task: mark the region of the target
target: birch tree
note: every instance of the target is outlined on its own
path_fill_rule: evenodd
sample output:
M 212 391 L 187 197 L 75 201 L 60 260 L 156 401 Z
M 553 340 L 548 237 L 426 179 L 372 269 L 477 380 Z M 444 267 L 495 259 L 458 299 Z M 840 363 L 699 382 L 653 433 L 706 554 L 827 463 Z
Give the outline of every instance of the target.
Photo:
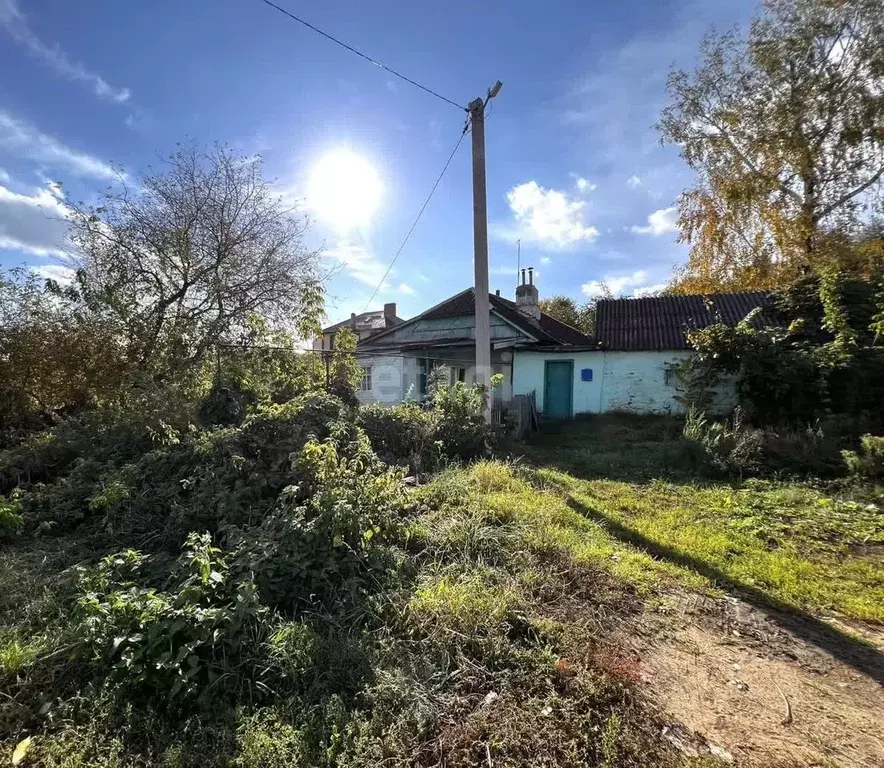
M 707 35 L 701 47 L 701 62 L 695 72 L 672 71 L 668 83 L 670 101 L 658 122 L 663 141 L 678 145 L 684 159 L 695 173 L 695 184 L 681 195 L 679 206 L 680 237 L 691 246 L 689 261 L 674 280 L 673 290 L 690 293 L 732 289 L 766 289 L 780 286 L 794 277 L 836 263 L 861 270 L 862 252 L 850 247 L 851 236 L 880 208 L 884 169 L 884 0 L 765 0 L 763 16 L 754 20 L 745 39 L 736 32 Z

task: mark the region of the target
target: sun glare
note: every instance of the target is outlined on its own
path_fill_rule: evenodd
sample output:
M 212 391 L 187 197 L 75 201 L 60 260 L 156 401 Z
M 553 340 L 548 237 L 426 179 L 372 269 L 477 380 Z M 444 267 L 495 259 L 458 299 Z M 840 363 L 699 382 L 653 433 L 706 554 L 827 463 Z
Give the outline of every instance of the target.
M 367 226 L 371 221 L 379 205 L 383 187 L 377 173 L 371 164 L 361 156 L 347 149 L 338 149 L 325 154 L 315 163 L 309 178 L 307 198 L 308 204 L 324 220 L 341 233 Z

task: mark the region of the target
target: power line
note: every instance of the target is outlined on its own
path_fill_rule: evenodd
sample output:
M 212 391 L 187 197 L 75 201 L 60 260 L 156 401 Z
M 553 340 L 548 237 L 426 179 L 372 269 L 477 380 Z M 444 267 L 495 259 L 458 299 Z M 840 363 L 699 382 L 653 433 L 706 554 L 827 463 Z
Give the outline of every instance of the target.
M 267 5 L 322 36 L 380 68 L 418 88 L 463 111 L 468 111 L 465 107 L 389 67 L 325 32 L 281 7 L 270 0 L 260 0 Z
M 448 158 L 441 172 L 433 185 L 416 218 L 380 281 L 367 302 L 364 311 L 366 311 L 388 276 L 392 268 L 398 259 L 415 229 L 455 155 L 468 131 L 469 123 L 467 122 L 464 126 L 463 130 L 454 148 Z

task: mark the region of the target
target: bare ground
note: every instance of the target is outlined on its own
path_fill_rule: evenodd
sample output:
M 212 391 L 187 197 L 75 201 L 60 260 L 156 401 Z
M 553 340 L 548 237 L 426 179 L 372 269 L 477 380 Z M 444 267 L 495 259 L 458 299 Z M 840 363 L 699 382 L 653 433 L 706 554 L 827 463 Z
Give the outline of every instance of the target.
M 825 622 L 808 618 L 806 622 L 729 597 L 720 599 L 677 594 L 622 628 L 621 641 L 639 657 L 641 683 L 671 725 L 666 730 L 667 738 L 687 754 L 711 754 L 738 766 L 833 766 L 875 768 L 884 767 L 884 663 L 884 633 L 880 628 L 854 623 Z

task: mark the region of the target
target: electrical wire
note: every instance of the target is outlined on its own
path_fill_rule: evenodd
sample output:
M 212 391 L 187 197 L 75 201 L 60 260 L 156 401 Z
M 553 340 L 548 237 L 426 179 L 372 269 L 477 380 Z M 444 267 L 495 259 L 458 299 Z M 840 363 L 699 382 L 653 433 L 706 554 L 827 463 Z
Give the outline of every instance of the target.
M 359 56 L 374 65 L 410 84 L 461 110 L 468 111 L 467 108 L 391 68 L 363 53 L 311 24 L 281 7 L 270 0 L 260 0 L 265 4 L 347 50 Z
M 469 122 L 467 122 L 454 148 L 448 158 L 441 172 L 433 185 L 418 214 L 383 276 L 381 280 L 375 288 L 371 296 L 366 303 L 364 311 L 368 309 L 369 306 L 377 294 L 404 249 L 421 218 L 435 192 L 469 129 Z

